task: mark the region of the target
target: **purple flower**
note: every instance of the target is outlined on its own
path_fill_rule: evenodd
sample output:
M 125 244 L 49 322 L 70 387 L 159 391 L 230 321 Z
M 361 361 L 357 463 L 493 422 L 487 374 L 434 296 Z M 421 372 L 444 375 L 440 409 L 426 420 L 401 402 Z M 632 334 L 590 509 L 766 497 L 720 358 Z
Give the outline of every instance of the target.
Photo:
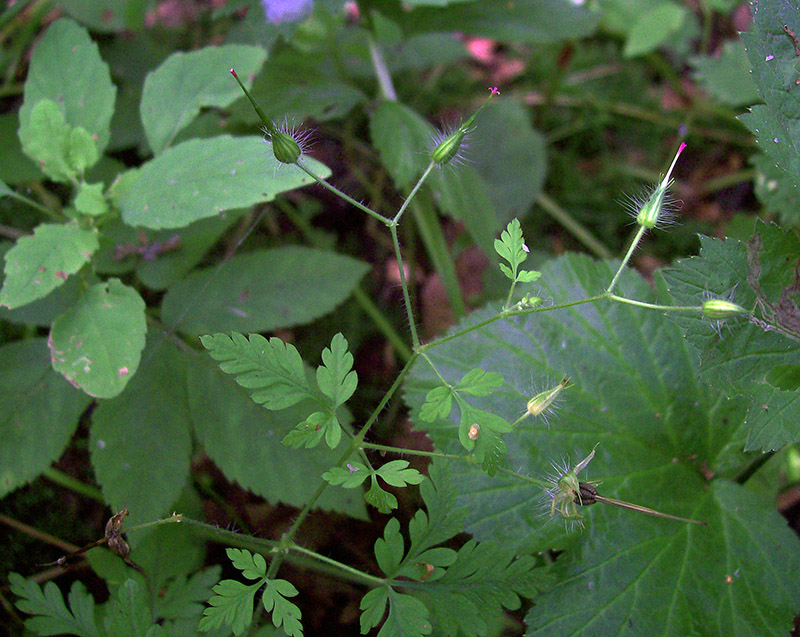
M 313 7 L 313 0 L 262 0 L 267 19 L 274 24 L 279 24 L 283 22 L 287 22 L 296 21 L 308 14 Z

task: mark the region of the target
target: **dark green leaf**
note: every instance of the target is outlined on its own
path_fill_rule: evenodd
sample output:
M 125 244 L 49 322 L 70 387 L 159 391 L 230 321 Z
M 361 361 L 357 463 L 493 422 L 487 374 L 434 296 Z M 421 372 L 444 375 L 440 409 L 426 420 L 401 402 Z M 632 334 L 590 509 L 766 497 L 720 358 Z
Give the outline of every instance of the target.
M 217 215 L 225 211 L 273 200 L 277 194 L 298 188 L 314 181 L 296 166 L 280 165 L 260 137 L 232 137 L 224 135 L 211 138 L 189 140 L 168 149 L 141 167 L 135 180 L 122 200 L 122 217 L 126 224 L 156 229 L 184 227 L 197 220 Z M 331 171 L 312 159 L 305 159 L 307 166 L 322 178 L 328 177 Z
M 209 268 L 197 271 L 170 288 L 163 302 L 162 321 L 192 335 L 223 331 L 261 332 L 308 323 L 332 311 L 348 297 L 368 268 L 367 264 L 335 253 L 297 246 L 255 251 L 234 257 L 221 268 Z
M 89 397 L 77 391 L 51 370 L 45 339 L 30 339 L 4 345 L 0 351 L 0 408 L 0 496 L 4 496 L 37 476 L 61 455 L 77 426 L 80 415 L 89 404 Z
M 360 608 L 362 612 L 360 619 L 361 634 L 366 634 L 372 628 L 378 625 L 381 621 L 385 613 L 388 601 L 389 587 L 380 587 L 371 590 L 365 594 L 360 603 Z
M 744 44 L 741 40 L 730 40 L 725 42 L 719 55 L 714 57 L 708 56 L 698 56 L 690 59 L 696 78 L 711 95 L 721 102 L 733 107 L 749 106 L 760 101 L 760 96 L 750 71 L 751 66 L 746 54 Z
M 94 614 L 94 601 L 80 581 L 73 582 L 69 595 L 70 609 L 66 607 L 61 593 L 55 583 L 47 581 L 42 592 L 38 584 L 15 573 L 9 573 L 9 580 L 12 592 L 21 598 L 16 601 L 16 606 L 23 612 L 34 615 L 34 617 L 26 620 L 25 625 L 28 630 L 41 635 L 55 635 L 63 633 L 80 635 L 88 637 L 100 637 L 101 633 L 96 624 Z
M 432 627 L 428 617 L 428 611 L 422 602 L 412 596 L 396 592 L 392 588 L 388 588 L 389 612 L 386 620 L 377 637 L 393 637 L 397 636 L 408 637 L 415 637 L 432 634 Z
M 50 292 L 64 283 L 70 275 L 75 273 L 87 262 L 98 247 L 97 231 L 82 228 L 76 224 L 44 224 L 37 226 L 32 236 L 21 237 L 12 249 L 5 254 L 5 277 L 0 295 L 0 303 L 8 308 L 13 309 L 47 296 Z
M 51 353 L 53 368 L 92 397 L 109 398 L 121 393 L 137 369 L 145 340 L 146 323 L 144 313 L 145 303 L 134 289 L 124 285 L 117 279 L 110 279 L 106 282 L 94 285 L 85 292 L 78 304 L 61 315 L 53 322 L 48 343 Z
M 301 622 L 301 613 L 299 608 L 284 598 L 296 596 L 299 592 L 291 583 L 285 580 L 278 579 L 274 580 L 267 580 L 265 588 L 262 594 L 262 602 L 266 611 L 272 614 L 273 626 L 282 627 L 285 633 L 293 637 L 302 637 L 303 633 Z
M 242 635 L 252 622 L 254 605 L 254 596 L 262 584 L 261 580 L 249 586 L 234 580 L 223 580 L 213 588 L 215 594 L 209 601 L 209 607 L 204 611 L 204 615 L 199 624 L 198 629 L 205 632 L 227 625 L 231 627 L 235 635 Z
M 142 588 L 132 579 L 127 579 L 117 591 L 115 596 L 106 607 L 106 614 L 103 621 L 105 629 L 109 635 L 151 635 L 148 631 L 152 625 L 146 590 Z
M 424 118 L 408 107 L 398 102 L 384 102 L 372 113 L 370 121 L 370 133 L 373 145 L 379 152 L 381 160 L 399 189 L 410 188 L 422 174 L 428 164 L 431 160 L 429 146 L 436 135 L 434 129 Z
M 148 142 L 156 155 L 171 144 L 177 134 L 197 117 L 202 107 L 225 108 L 241 96 L 241 90 L 228 71 L 233 67 L 248 86 L 249 80 L 260 68 L 266 57 L 266 53 L 261 47 L 238 45 L 208 46 L 207 47 L 186 53 L 177 51 L 164 61 L 158 68 L 147 75 L 144 84 L 140 107 L 141 116 Z

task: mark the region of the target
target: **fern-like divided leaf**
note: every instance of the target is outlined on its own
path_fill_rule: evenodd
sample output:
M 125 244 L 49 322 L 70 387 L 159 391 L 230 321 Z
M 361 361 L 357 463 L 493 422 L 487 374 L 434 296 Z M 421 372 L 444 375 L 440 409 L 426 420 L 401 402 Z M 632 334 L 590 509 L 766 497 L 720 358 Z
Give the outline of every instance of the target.
M 234 567 L 241 571 L 245 579 L 256 580 L 253 584 L 247 585 L 235 580 L 223 580 L 213 588 L 214 595 L 210 600 L 199 625 L 200 631 L 208 631 L 220 628 L 224 625 L 230 626 L 236 636 L 244 633 L 250 625 L 253 619 L 255 594 L 263 585 L 262 603 L 266 611 L 271 613 L 273 624 L 292 637 L 302 637 L 301 612 L 297 606 L 285 598 L 298 595 L 297 589 L 289 581 L 268 579 L 266 561 L 263 556 L 244 550 L 229 548 L 226 552 Z
M 16 603 L 17 609 L 34 616 L 25 621 L 25 628 L 33 633 L 42 635 L 73 634 L 89 637 L 99 637 L 103 635 L 96 623 L 94 613 L 94 601 L 81 582 L 77 581 L 73 583 L 68 596 L 69 608 L 65 604 L 61 591 L 55 583 L 49 582 L 41 590 L 38 584 L 15 573 L 9 573 L 10 590 L 19 597 Z
M 268 340 L 257 334 L 250 335 L 249 339 L 239 333 L 233 333 L 230 337 L 224 334 L 209 335 L 201 337 L 201 342 L 220 367 L 223 372 L 234 375 L 238 384 L 252 391 L 252 400 L 271 410 L 283 409 L 294 405 L 307 398 L 316 399 L 306 378 L 302 359 L 294 346 L 274 337 Z
M 456 492 L 445 473 L 434 463 L 431 467 L 431 480 L 424 482 L 421 491 L 429 514 L 419 510 L 409 525 L 410 546 L 407 552 L 398 521 L 393 518 L 386 525 L 383 536 L 375 542 L 375 554 L 379 567 L 391 580 L 386 586 L 371 591 L 361 600 L 361 629 L 364 634 L 386 618 L 379 635 L 429 635 L 436 626 L 436 634 L 452 634 L 477 635 L 485 634 L 492 619 L 505 609 L 512 610 L 519 608 L 522 597 L 529 597 L 544 587 L 545 577 L 533 558 L 526 556 L 518 557 L 511 548 L 495 543 L 479 543 L 472 539 L 458 550 L 435 546 L 451 538 L 463 529 L 465 510 L 456 508 Z

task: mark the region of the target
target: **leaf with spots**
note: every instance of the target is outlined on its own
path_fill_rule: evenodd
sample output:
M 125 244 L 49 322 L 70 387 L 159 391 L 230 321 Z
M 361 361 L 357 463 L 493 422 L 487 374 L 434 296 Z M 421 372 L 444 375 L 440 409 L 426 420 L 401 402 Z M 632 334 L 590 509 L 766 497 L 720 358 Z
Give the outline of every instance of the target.
M 109 398 L 120 394 L 137 369 L 145 339 L 146 324 L 144 301 L 134 289 L 123 284 L 116 278 L 89 288 L 75 305 L 53 321 L 48 343 L 53 367 L 72 383 L 94 397 Z
M 123 221 L 132 226 L 141 226 L 154 229 L 180 228 L 200 219 L 214 216 L 226 211 L 273 200 L 277 194 L 295 189 L 313 183 L 313 179 L 296 166 L 280 165 L 260 137 L 234 137 L 224 135 L 216 137 L 190 140 L 169 148 L 140 168 L 138 176 L 130 186 L 121 202 Z M 323 179 L 331 175 L 329 169 L 312 159 L 304 159 L 308 167 Z
M 76 272 L 89 261 L 98 247 L 97 231 L 93 229 L 85 229 L 73 223 L 67 224 L 42 224 L 35 229 L 33 235 L 21 237 L 13 248 L 6 253 L 3 285 L 0 291 L 0 304 L 10 309 L 17 308 L 44 297 L 65 282 L 70 275 Z

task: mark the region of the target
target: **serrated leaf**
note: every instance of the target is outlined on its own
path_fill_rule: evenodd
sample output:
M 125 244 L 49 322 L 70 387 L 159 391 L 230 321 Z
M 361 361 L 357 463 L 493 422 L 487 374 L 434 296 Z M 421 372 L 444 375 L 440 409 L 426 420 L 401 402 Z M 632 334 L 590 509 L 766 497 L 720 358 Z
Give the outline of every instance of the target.
M 386 463 L 377 469 L 375 473 L 383 479 L 388 484 L 395 487 L 404 487 L 410 484 L 420 484 L 425 478 L 420 472 L 413 468 L 409 469 L 409 462 L 405 460 L 394 460 Z
M 481 369 L 473 369 L 463 376 L 456 387 L 457 391 L 474 396 L 486 396 L 503 386 L 504 379 L 502 375 L 497 372 L 486 372 Z
M 128 188 L 121 202 L 123 220 L 129 225 L 156 229 L 184 227 L 197 220 L 217 215 L 228 210 L 250 207 L 254 204 L 273 200 L 277 194 L 313 183 L 312 178 L 295 166 L 279 165 L 260 137 L 232 137 L 223 135 L 216 137 L 190 140 L 169 148 L 140 168 L 136 179 Z M 326 167 L 312 159 L 304 159 L 308 168 L 324 179 L 331 175 Z
M 114 399 L 101 402 L 93 413 L 90 443 L 92 465 L 107 502 L 116 510 L 126 507 L 130 510 L 129 524 L 135 524 L 150 521 L 166 513 L 179 496 L 189 475 L 191 449 L 191 423 L 187 406 L 185 356 L 172 345 L 151 334 L 153 341 L 145 351 L 145 362 L 124 393 Z
M 163 301 L 161 320 L 187 334 L 197 335 L 221 331 L 260 332 L 306 324 L 332 311 L 348 297 L 368 269 L 368 264 L 335 253 L 298 246 L 288 246 L 269 250 L 259 250 L 233 257 L 222 269 L 211 267 L 196 271 L 170 288 Z
M 281 439 L 316 406 L 309 400 L 279 412 L 270 412 L 255 404 L 241 387 L 219 370 L 202 362 L 199 358 L 192 358 L 189 362 L 188 390 L 190 411 L 197 439 L 205 451 L 229 479 L 274 504 L 285 503 L 295 507 L 303 507 L 319 485 L 318 480 L 305 480 L 304 476 L 319 476 L 340 460 L 341 452 L 333 452 L 324 445 L 310 450 L 296 451 L 281 444 Z M 321 509 L 341 512 L 359 519 L 366 519 L 365 507 L 361 493 L 342 489 L 326 489 L 315 505 Z
M 282 626 L 285 633 L 293 637 L 302 637 L 303 633 L 300 610 L 296 605 L 284 598 L 298 595 L 298 591 L 291 583 L 285 580 L 266 580 L 266 585 L 262 595 L 262 602 L 266 611 L 271 613 L 273 625 L 278 628 Z
M 373 474 L 371 488 L 363 495 L 366 502 L 377 508 L 379 512 L 386 514 L 397 508 L 397 500 L 395 496 L 382 489 Z
M 453 390 L 447 386 L 438 386 L 428 392 L 425 402 L 420 411 L 420 418 L 427 422 L 432 422 L 437 419 L 443 419 L 448 416 L 452 408 Z
M 325 348 L 321 355 L 323 364 L 317 368 L 316 378 L 320 391 L 332 400 L 332 408 L 335 409 L 346 402 L 353 394 L 357 386 L 358 381 L 356 372 L 352 371 L 353 357 L 348 350 L 347 341 L 341 333 L 337 333 L 333 338 L 330 348 Z
M 147 632 L 152 626 L 149 606 L 146 593 L 133 579 L 127 579 L 118 589 L 115 596 L 106 607 L 106 614 L 103 621 L 107 633 L 113 635 L 151 635 Z
M 296 449 L 301 447 L 312 448 L 318 445 L 324 438 L 329 448 L 333 449 L 337 446 L 341 438 L 341 427 L 337 419 L 328 412 L 313 412 L 293 430 L 288 433 L 282 440 L 283 444 Z
M 42 224 L 36 227 L 32 236 L 21 237 L 14 246 L 5 254 L 5 277 L 0 295 L 0 303 L 10 309 L 14 309 L 46 296 L 53 290 L 63 284 L 71 274 L 75 273 L 89 260 L 98 247 L 97 231 L 93 229 L 85 229 L 73 223 L 67 224 Z
M 94 615 L 94 600 L 80 581 L 73 582 L 69 595 L 70 609 L 66 607 L 60 589 L 52 582 L 47 582 L 42 591 L 36 583 L 12 572 L 8 575 L 12 593 L 20 597 L 14 604 L 21 611 L 35 616 L 25 621 L 26 628 L 35 633 L 43 635 L 52 635 L 64 633 L 98 637 L 102 634 L 97 627 Z
M 87 289 L 77 304 L 53 321 L 48 342 L 53 368 L 89 395 L 100 398 L 109 398 L 120 394 L 137 370 L 145 340 L 146 325 L 144 301 L 134 289 L 123 284 L 117 279 L 110 279 Z
M 224 625 L 230 626 L 236 636 L 241 635 L 252 622 L 254 606 L 254 595 L 263 583 L 259 581 L 249 586 L 234 580 L 223 580 L 213 588 L 215 594 L 209 601 L 209 607 L 205 609 L 204 615 L 199 624 L 198 629 L 204 632 L 220 628 Z
M 24 139 L 29 133 L 31 111 L 42 100 L 48 99 L 57 104 L 70 128 L 81 128 L 88 132 L 99 153 L 105 149 L 110 135 L 110 123 L 114 108 L 116 88 L 111 81 L 109 67 L 100 57 L 97 45 L 91 40 L 87 31 L 71 20 L 61 19 L 52 24 L 37 45 L 32 54 L 24 89 L 24 101 L 20 111 L 20 138 Z
M 531 376 L 545 379 L 556 368 L 575 383 L 548 430 L 524 420 L 506 440 L 511 471 L 540 479 L 565 458 L 583 458 L 599 442 L 587 478 L 600 480 L 599 494 L 710 523 L 701 527 L 596 504 L 584 512 L 587 532 L 566 537 L 563 523 L 543 513 L 543 489 L 506 475 L 488 478 L 466 463 L 446 462 L 460 505 L 469 508 L 464 529 L 480 540 L 490 539 L 504 545 L 535 549 L 565 547 L 565 570 L 556 572 L 557 586 L 538 600 L 528 620 L 531 634 L 611 634 L 632 629 L 643 634 L 709 632 L 723 636 L 746 624 L 756 635 L 780 632 L 792 623 L 800 586 L 792 574 L 800 567 L 797 540 L 768 503 L 726 478 L 739 476 L 755 457 L 740 452 L 746 435 L 742 399 L 723 394 L 699 380 L 695 354 L 677 326 L 658 312 L 604 301 L 490 323 L 468 335 L 426 350 L 439 373 L 451 384 L 472 368 L 502 369 L 508 391 L 474 400 L 476 407 L 511 419 L 525 407 L 527 392 L 510 388 L 530 386 Z M 559 303 L 585 299 L 609 284 L 617 266 L 570 254 L 543 267 L 543 294 Z M 405 388 L 414 419 L 429 389 L 442 381 L 424 365 L 414 367 Z M 438 451 L 458 450 L 458 420 L 453 418 L 426 426 Z M 638 275 L 624 271 L 618 294 L 646 302 L 662 301 Z M 497 315 L 495 307 L 476 311 L 454 330 L 462 330 Z M 672 592 L 667 600 L 657 590 L 667 580 Z M 721 622 L 716 610 L 722 605 L 731 610 Z M 713 600 L 706 607 L 692 603 L 699 598 Z
M 75 431 L 80 416 L 90 402 L 89 397 L 70 386 L 52 370 L 44 339 L 30 339 L 7 344 L 0 348 L 0 369 L 4 370 L 0 378 L 0 438 L 4 442 L 0 447 L 0 497 L 32 480 L 60 456 Z
M 294 346 L 275 337 L 268 340 L 259 334 L 251 334 L 249 338 L 234 332 L 230 337 L 224 334 L 209 335 L 201 337 L 201 342 L 214 360 L 218 361 L 221 371 L 236 376 L 236 383 L 252 391 L 251 397 L 257 403 L 271 410 L 285 409 L 303 400 L 315 398 L 306 378 L 302 359 Z
M 354 488 L 362 484 L 371 474 L 365 465 L 357 462 L 348 463 L 346 467 L 333 467 L 323 474 L 322 478 L 330 484 L 334 486 L 341 486 L 344 488 Z
M 800 409 L 793 393 L 768 386 L 767 376 L 777 365 L 800 364 L 800 348 L 796 339 L 800 323 L 800 312 L 793 270 L 783 265 L 800 253 L 800 243 L 792 232 L 785 233 L 773 224 L 758 223 L 755 233 L 747 244 L 730 239 L 723 241 L 701 236 L 701 251 L 699 256 L 681 260 L 663 274 L 667 289 L 675 304 L 690 305 L 708 296 L 726 298 L 731 295 L 735 302 L 756 312 L 754 320 L 732 318 L 717 324 L 699 317 L 674 316 L 673 320 L 684 330 L 688 341 L 699 351 L 701 376 L 715 385 L 741 395 L 747 402 L 747 421 L 749 431 L 746 449 L 770 450 L 800 440 L 800 429 L 797 425 Z
M 726 41 L 717 57 L 699 56 L 689 59 L 697 80 L 715 98 L 728 106 L 737 107 L 752 105 L 761 99 L 750 71 L 751 66 L 746 54 L 744 43 L 739 39 Z
M 225 108 L 241 96 L 241 90 L 227 71 L 233 67 L 248 86 L 249 80 L 260 68 L 266 57 L 266 52 L 260 47 L 230 44 L 221 46 L 210 46 L 194 51 L 173 53 L 156 69 L 148 74 L 144 82 L 140 107 L 141 118 L 146 136 L 154 154 L 158 154 L 171 144 L 177 134 L 197 117 L 202 107 Z

